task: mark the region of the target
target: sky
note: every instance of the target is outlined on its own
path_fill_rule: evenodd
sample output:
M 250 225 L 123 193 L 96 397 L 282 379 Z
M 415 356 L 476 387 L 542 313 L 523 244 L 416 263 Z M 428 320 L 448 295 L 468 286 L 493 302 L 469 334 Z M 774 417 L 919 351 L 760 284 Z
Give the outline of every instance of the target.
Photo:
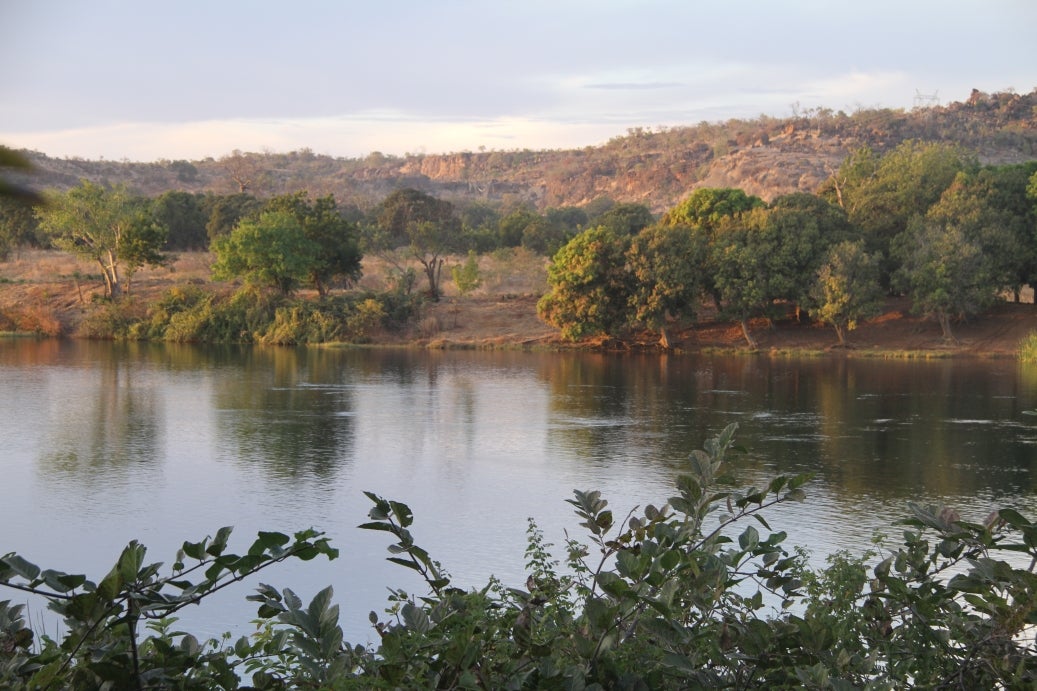
M 805 109 L 905 108 L 967 99 L 972 90 L 1029 92 L 1037 87 L 1037 1 L 1031 0 L 507 0 L 0 0 L 0 144 L 39 151 L 54 157 L 142 161 L 218 158 L 234 151 L 285 152 L 304 149 L 338 157 L 361 157 L 376 151 L 393 155 L 488 150 L 579 148 L 601 144 L 634 128 L 670 127 L 761 116 L 786 117 Z

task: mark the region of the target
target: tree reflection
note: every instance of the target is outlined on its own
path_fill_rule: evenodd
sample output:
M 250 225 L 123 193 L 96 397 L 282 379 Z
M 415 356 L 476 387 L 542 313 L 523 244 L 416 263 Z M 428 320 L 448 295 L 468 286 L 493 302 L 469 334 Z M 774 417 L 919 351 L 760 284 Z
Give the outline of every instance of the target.
M 47 381 L 41 382 L 50 404 L 50 414 L 61 421 L 47 426 L 54 432 L 44 440 L 40 469 L 46 473 L 73 475 L 86 483 L 111 482 L 114 476 L 131 467 L 154 465 L 163 447 L 163 400 L 148 378 L 146 371 L 135 358 L 136 344 L 106 344 L 92 349 L 86 362 L 47 369 Z M 59 364 L 62 360 L 63 348 L 41 350 Z
M 1035 391 L 1008 361 L 890 361 L 835 358 L 791 359 L 764 357 L 649 357 L 572 354 L 544 360 L 539 374 L 550 385 L 551 435 L 569 450 L 596 463 L 646 457 L 679 470 L 681 459 L 730 421 L 740 421 L 739 440 L 750 451 L 736 465 L 750 475 L 765 468 L 771 472 L 817 472 L 828 488 L 850 501 L 865 496 L 914 498 L 922 494 L 937 497 L 1014 494 L 1034 486 L 1036 427 L 1021 412 L 1035 405 Z
M 338 352 L 321 349 L 257 348 L 242 352 L 233 377 L 222 377 L 215 393 L 216 425 L 220 444 L 229 456 L 241 463 L 258 467 L 276 479 L 305 483 L 311 480 L 326 480 L 335 476 L 347 460 L 353 434 L 353 393 L 349 385 L 350 368 L 341 366 Z

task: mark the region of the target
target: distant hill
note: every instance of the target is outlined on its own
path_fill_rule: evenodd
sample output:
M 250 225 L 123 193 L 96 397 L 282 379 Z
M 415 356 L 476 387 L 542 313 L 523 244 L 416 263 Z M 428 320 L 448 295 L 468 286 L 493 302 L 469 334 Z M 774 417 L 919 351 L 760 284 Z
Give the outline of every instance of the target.
M 808 109 L 786 118 L 769 117 L 657 129 L 634 128 L 600 146 L 568 150 L 498 150 L 431 155 L 415 154 L 399 157 L 373 153 L 363 159 L 333 158 L 305 150 L 286 153 L 239 153 L 218 159 L 145 163 L 52 158 L 37 152 L 27 152 L 38 171 L 29 184 L 38 188 L 68 189 L 83 177 L 99 183 L 123 184 L 140 193 L 154 196 L 168 190 L 235 192 L 244 186 L 259 197 L 306 189 L 313 195 L 335 194 L 340 204 L 354 203 L 367 210 L 397 188 L 412 187 L 451 201 L 527 202 L 539 208 L 586 204 L 599 197 L 646 204 L 656 213 L 672 206 L 694 189 L 705 186 L 739 188 L 768 200 L 791 191 L 814 192 L 852 150 L 866 145 L 881 153 L 909 139 L 957 143 L 975 151 L 982 163 L 1001 164 L 1037 160 L 1037 89 L 1028 94 L 973 92 L 966 101 L 915 109 L 863 109 L 850 114 L 820 108 Z

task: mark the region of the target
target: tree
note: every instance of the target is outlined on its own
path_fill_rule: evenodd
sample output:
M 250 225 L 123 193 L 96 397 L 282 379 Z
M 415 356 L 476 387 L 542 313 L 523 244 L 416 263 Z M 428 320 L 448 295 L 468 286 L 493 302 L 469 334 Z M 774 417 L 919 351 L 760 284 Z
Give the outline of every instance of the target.
M 336 280 L 343 280 L 348 286 L 360 279 L 362 254 L 359 248 L 359 226 L 348 221 L 339 214 L 334 197 L 330 195 L 310 201 L 306 192 L 299 192 L 294 194 L 277 197 L 267 202 L 265 209 L 269 211 L 285 211 L 294 215 L 301 225 L 304 235 L 318 248 L 316 257 L 308 273 L 309 282 L 314 286 L 321 298 L 326 297 L 331 283 Z
M 883 302 L 883 295 L 879 280 L 878 256 L 864 252 L 863 240 L 853 241 L 846 240 L 830 247 L 825 261 L 817 273 L 811 294 L 812 300 L 811 315 L 820 321 L 832 325 L 836 332 L 840 347 L 846 343 L 846 332 L 855 329 L 858 322 L 877 314 Z
M 743 190 L 735 188 L 699 188 L 690 194 L 687 198 L 664 214 L 661 222 L 665 225 L 678 225 L 701 226 L 712 233 L 722 220 L 753 209 L 765 206 L 763 200 L 755 196 L 747 195 Z
M 545 221 L 541 215 L 530 209 L 520 208 L 501 218 L 498 225 L 499 242 L 501 247 L 516 247 L 521 246 L 526 229 L 533 224 Z
M 243 277 L 249 282 L 257 285 L 274 287 L 284 295 L 290 295 L 299 284 L 308 278 L 313 265 L 317 262 L 320 248 L 305 235 L 302 225 L 293 213 L 285 211 L 263 212 L 258 219 L 244 219 L 230 235 L 220 237 L 213 241 L 212 248 L 216 256 L 212 269 L 214 278 L 224 280 L 236 277 Z
M 143 200 L 132 198 L 125 187 L 108 188 L 83 180 L 79 186 L 63 194 L 51 195 L 46 204 L 37 210 L 41 228 L 50 235 L 56 246 L 84 258 L 94 261 L 100 266 L 107 296 L 114 300 L 122 295 L 122 265 L 130 272 L 143 265 L 160 265 L 166 260 L 160 251 L 166 240 L 166 230 L 155 222 Z
M 984 255 L 981 246 L 968 238 L 960 227 L 929 219 L 915 218 L 893 247 L 894 255 L 901 265 L 894 277 L 894 287 L 904 290 L 910 295 L 915 311 L 937 317 L 945 341 L 955 342 L 950 320 L 957 317 L 975 314 L 991 304 L 996 298 L 1000 282 L 995 267 L 990 258 Z
M 236 149 L 232 153 L 219 159 L 218 164 L 234 184 L 240 194 L 244 194 L 255 189 L 261 181 L 265 173 L 260 155 L 253 153 L 244 153 Z
M 743 190 L 735 188 L 701 188 L 696 190 L 678 205 L 668 210 L 663 216 L 660 223 L 667 226 L 676 226 L 681 225 L 700 229 L 705 232 L 708 242 L 713 244 L 720 226 L 730 227 L 729 221 L 753 209 L 765 207 L 765 203 L 758 197 L 747 195 Z M 716 256 L 715 252 L 710 252 L 706 258 L 703 289 L 712 297 L 717 310 L 721 309 L 721 295 L 715 281 L 717 269 L 714 263 Z
M 206 230 L 207 217 L 202 207 L 202 195 L 179 191 L 168 191 L 156 198 L 152 204 L 152 213 L 158 222 L 167 229 L 167 248 L 173 250 L 203 250 L 208 247 L 209 239 Z
M 850 239 L 853 233 L 844 211 L 814 195 L 805 193 L 794 193 L 776 198 L 764 211 L 754 211 L 748 216 L 759 221 L 757 242 L 766 254 L 767 271 L 770 278 L 770 298 L 777 300 L 784 300 L 795 306 L 797 313 L 808 304 L 817 272 L 829 247 L 840 241 Z
M 584 229 L 588 223 L 588 216 L 585 210 L 579 207 L 571 206 L 565 206 L 561 207 L 553 207 L 545 210 L 544 216 L 547 221 L 552 224 L 561 227 L 571 238 Z
M 927 217 L 942 224 L 959 226 L 965 235 L 980 246 L 984 255 L 991 260 L 995 274 L 1000 277 L 1003 289 L 1012 291 L 1018 303 L 1022 286 L 1037 281 L 1037 211 L 1027 197 L 1026 188 L 1029 177 L 1037 171 L 1037 161 L 1026 164 L 985 167 L 979 170 L 960 173 L 944 193 L 939 201 L 930 208 Z
M 261 202 L 254 196 L 247 194 L 215 195 L 210 194 L 206 196 L 202 203 L 202 209 L 208 219 L 205 226 L 207 235 L 210 243 L 218 237 L 230 234 L 242 219 L 251 216 L 257 215 L 262 207 Z
M 710 245 L 710 265 L 713 271 L 712 282 L 721 306 L 721 313 L 737 320 L 749 348 L 756 349 L 758 345 L 749 328 L 749 319 L 772 303 L 771 275 L 767 265 L 769 257 L 765 244 L 757 241 L 759 221 L 750 225 L 743 216 L 735 216 L 720 223 Z
M 546 217 L 538 217 L 526 226 L 522 233 L 521 246 L 536 254 L 544 256 L 552 256 L 576 234 L 561 224 L 550 220 Z
M 620 235 L 626 234 L 632 236 L 655 223 L 655 219 L 648 207 L 642 204 L 632 203 L 621 203 L 615 205 L 591 221 L 592 226 L 605 226 Z
M 537 305 L 538 316 L 546 322 L 560 329 L 563 337 L 572 340 L 599 334 L 614 335 L 627 324 L 629 315 L 630 279 L 625 257 L 629 239 L 621 237 L 604 228 L 591 228 L 579 234 L 557 252 L 548 269 L 549 292 L 540 299 Z
M 905 232 L 912 217 L 924 216 L 932 205 L 936 203 L 961 171 L 975 169 L 977 165 L 974 155 L 955 145 L 940 143 L 926 143 L 908 140 L 879 158 L 868 149 L 860 150 L 847 159 L 827 183 L 826 190 L 845 210 L 851 223 L 861 229 L 868 252 L 881 252 L 883 286 L 890 286 L 890 278 L 897 268 L 891 247 L 896 237 Z
M 407 247 L 411 255 L 422 265 L 429 285 L 428 294 L 431 299 L 438 300 L 440 295 L 440 281 L 443 263 L 442 255 L 460 246 L 460 229 L 451 204 L 415 189 L 402 189 L 392 193 L 380 204 L 376 212 L 377 226 L 375 236 L 369 239 L 373 246 L 382 250 Z
M 473 250 L 477 252 L 488 252 L 499 247 L 498 227 L 500 220 L 500 214 L 497 207 L 484 202 L 475 201 L 465 204 L 459 211 L 463 244 L 466 249 Z
M 451 271 L 452 278 L 459 293 L 463 296 L 476 289 L 481 285 L 482 281 L 480 274 L 478 262 L 478 257 L 474 251 L 469 250 L 465 264 L 454 266 Z
M 632 241 L 627 257 L 633 280 L 630 298 L 633 320 L 659 332 L 661 346 L 670 348 L 668 324 L 686 322 L 694 320 L 702 294 L 704 260 L 708 250 L 704 231 L 683 226 L 654 225 L 641 231 Z

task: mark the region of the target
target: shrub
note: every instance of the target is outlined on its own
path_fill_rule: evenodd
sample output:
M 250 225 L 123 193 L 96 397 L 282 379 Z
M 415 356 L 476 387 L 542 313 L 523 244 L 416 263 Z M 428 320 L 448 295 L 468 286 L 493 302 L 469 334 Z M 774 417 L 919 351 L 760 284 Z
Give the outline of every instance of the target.
M 346 318 L 345 331 L 351 341 L 357 343 L 366 343 L 371 333 L 382 325 L 387 314 L 381 301 L 371 298 L 365 298 L 356 304 L 352 313 Z
M 136 323 L 140 321 L 136 306 L 130 301 L 119 302 L 101 301 L 87 314 L 79 324 L 76 331 L 77 337 L 99 340 L 119 340 L 131 338 Z

